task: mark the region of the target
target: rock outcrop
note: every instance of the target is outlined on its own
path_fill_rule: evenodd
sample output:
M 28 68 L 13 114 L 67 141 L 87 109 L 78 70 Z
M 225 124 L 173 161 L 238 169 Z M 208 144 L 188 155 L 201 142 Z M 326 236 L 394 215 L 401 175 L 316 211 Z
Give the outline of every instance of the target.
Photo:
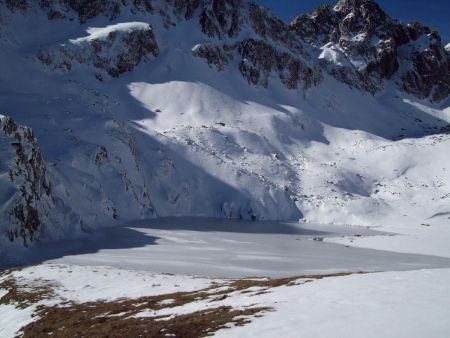
M 57 237 L 63 232 L 65 227 L 69 228 L 79 220 L 61 200 L 53 194 L 52 185 L 47 173 L 47 169 L 39 147 L 31 129 L 19 125 L 9 117 L 0 117 L 0 182 L 1 186 L 0 193 L 0 203 L 1 207 L 0 220 L 0 229 L 3 240 L 7 239 L 12 242 L 18 241 L 27 246 L 31 245 L 35 239 L 45 237 Z M 51 226 L 51 231 L 46 232 L 46 226 Z
M 404 91 L 410 94 L 423 98 L 430 96 L 433 100 L 438 102 L 443 100 L 450 95 L 450 52 L 443 47 L 439 34 L 435 31 L 418 23 L 413 23 L 406 26 L 410 40 L 399 52 L 402 58 L 402 63 L 410 63 L 411 67 L 404 67 L 399 76 L 400 77 L 399 84 Z
M 196 46 L 193 55 L 206 59 L 209 65 L 220 71 L 225 69 L 231 60 L 237 60 L 239 71 L 250 84 L 268 87 L 272 75 L 276 75 L 288 89 L 307 89 L 319 83 L 322 79 L 320 69 L 316 69 L 304 47 L 302 40 L 292 33 L 288 26 L 265 9 L 253 3 L 247 3 L 241 0 L 231 0 L 225 1 L 214 0 L 202 12 L 199 18 L 202 32 L 209 37 L 228 41 L 232 39 L 233 43 L 218 44 L 213 42 Z M 245 23 L 249 24 L 250 32 L 242 33 Z
M 102 73 L 106 72 L 110 77 L 116 77 L 126 72 L 132 71 L 136 66 L 143 62 L 147 62 L 159 54 L 159 49 L 157 44 L 151 27 L 147 23 L 131 22 L 133 23 L 119 24 L 97 29 L 90 29 L 89 36 L 69 41 L 67 44 L 55 47 L 53 50 L 41 51 L 37 56 L 42 63 L 54 69 L 58 69 L 64 71 L 70 71 L 75 64 L 79 64 L 94 67 L 98 80 L 102 79 Z

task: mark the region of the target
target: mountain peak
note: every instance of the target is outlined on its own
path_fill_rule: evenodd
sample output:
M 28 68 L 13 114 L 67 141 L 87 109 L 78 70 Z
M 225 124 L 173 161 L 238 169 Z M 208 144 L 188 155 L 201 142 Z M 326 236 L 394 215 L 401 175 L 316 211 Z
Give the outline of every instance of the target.
M 365 9 L 374 8 L 376 7 L 380 8 L 378 4 L 375 1 L 371 0 L 339 0 L 337 4 L 335 5 L 334 10 L 339 11 L 351 9 L 359 9 L 363 8 Z
M 352 13 L 355 15 L 359 15 L 366 19 L 368 18 L 381 19 L 381 21 L 385 21 L 388 16 L 383 10 L 375 1 L 371 0 L 340 0 L 334 8 L 335 11 L 341 13 L 348 15 L 348 14 Z

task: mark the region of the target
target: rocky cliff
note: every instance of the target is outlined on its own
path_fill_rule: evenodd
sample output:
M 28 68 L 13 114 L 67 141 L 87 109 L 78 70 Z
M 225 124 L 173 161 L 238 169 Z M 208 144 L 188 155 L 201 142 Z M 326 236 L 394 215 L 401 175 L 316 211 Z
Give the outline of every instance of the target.
M 68 228 L 72 232 L 76 232 L 76 227 L 80 228 L 80 218 L 73 214 L 70 209 L 54 192 L 41 151 L 31 129 L 17 124 L 14 120 L 9 117 L 0 116 L 0 146 L 1 152 L 0 171 L 1 185 L 0 194 L 1 216 L 0 221 L 1 241 L 19 242 L 26 246 L 32 245 L 35 240 L 41 238 L 57 238 L 64 235 Z

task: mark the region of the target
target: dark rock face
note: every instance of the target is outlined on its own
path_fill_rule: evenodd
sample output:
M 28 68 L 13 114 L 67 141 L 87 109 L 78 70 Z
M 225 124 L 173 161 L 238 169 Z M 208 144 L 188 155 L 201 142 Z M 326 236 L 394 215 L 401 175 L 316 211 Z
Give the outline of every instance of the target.
M 420 25 L 404 25 L 392 19 L 373 0 L 342 0 L 334 7 L 327 5 L 320 8 L 312 13 L 298 17 L 288 26 L 256 4 L 231 1 L 212 1 L 204 7 L 199 19 L 203 32 L 210 37 L 227 38 L 237 38 L 245 22 L 249 22 L 255 36 L 224 46 L 202 46 L 194 55 L 205 58 L 210 66 L 222 70 L 228 65 L 230 58 L 239 58 L 239 69 L 243 76 L 252 84 L 267 87 L 272 73 L 276 73 L 288 89 L 307 88 L 319 84 L 322 78 L 321 68 L 340 81 L 357 88 L 375 94 L 383 89 L 387 80 L 395 81 L 401 90 L 422 98 L 428 97 L 437 102 L 449 96 L 449 55 L 442 46 L 438 34 Z M 311 45 L 318 51 L 324 48 L 332 47 L 346 60 L 346 64 L 337 64 L 323 59 L 315 64 L 311 62 L 311 55 L 305 51 L 305 44 Z M 424 44 L 415 42 L 419 40 L 429 40 Z
M 203 0 L 166 0 L 166 3 L 171 4 L 172 4 L 174 9 L 174 13 L 183 17 L 188 20 L 189 19 L 193 18 L 195 11 L 203 5 Z M 142 1 L 146 1 L 144 0 L 139 0 Z
M 83 23 L 97 16 L 102 16 L 106 17 L 110 20 L 117 18 L 126 6 L 133 13 L 140 13 L 153 14 L 155 10 L 155 0 L 39 0 L 40 5 L 47 13 L 50 19 L 64 18 L 69 16 L 74 12 L 78 17 L 81 23 Z M 181 16 L 185 19 L 189 19 L 193 17 L 195 10 L 201 6 L 203 2 L 202 0 L 164 0 L 165 4 L 173 9 L 174 14 Z M 25 2 L 27 0 L 20 0 Z
M 1 201 L 7 203 L 8 207 L 5 215 L 1 215 L 6 223 L 7 221 L 5 234 L 11 242 L 20 239 L 26 246 L 34 240 L 36 236 L 41 230 L 43 219 L 46 219 L 55 207 L 52 197 L 52 190 L 51 185 L 47 177 L 46 168 L 39 148 L 33 136 L 31 129 L 17 125 L 10 117 L 4 117 L 0 119 L 0 147 L 2 150 L 2 160 L 6 166 L 1 170 L 7 170 L 9 178 L 9 184 L 16 189 L 14 195 L 9 197 L 9 201 Z M 1 229 L 5 229 L 4 224 Z
M 39 4 L 47 13 L 49 19 L 59 19 L 69 17 L 71 10 L 77 14 L 80 21 L 82 23 L 99 15 L 103 15 L 108 17 L 111 20 L 117 17 L 120 13 L 121 6 L 120 2 L 111 0 L 91 0 L 93 1 L 85 0 L 39 0 Z
M 424 98 L 430 96 L 434 101 L 439 102 L 446 98 L 450 95 L 450 53 L 442 46 L 440 37 L 438 33 L 418 23 L 414 23 L 407 26 L 409 36 L 412 45 L 417 44 L 425 48 L 415 49 L 410 47 L 405 54 L 405 59 L 412 63 L 413 67 L 401 74 L 400 86 L 406 92 L 413 95 Z
M 117 77 L 124 73 L 132 70 L 142 62 L 146 62 L 160 53 L 151 26 L 144 27 L 133 27 L 126 30 L 112 30 L 107 36 L 99 38 L 86 38 L 63 46 L 59 46 L 54 50 L 40 52 L 37 57 L 43 63 L 53 68 L 68 71 L 72 69 L 74 63 L 90 65 L 101 71 L 105 71 L 110 77 Z M 101 75 L 97 73 L 97 78 L 101 79 Z
M 233 45 L 225 45 L 221 48 L 212 44 L 208 45 L 204 44 L 198 45 L 193 49 L 193 55 L 205 59 L 211 67 L 215 68 L 222 72 L 229 64 L 232 59 L 239 58 L 239 70 L 243 76 L 250 84 L 267 88 L 272 74 L 277 74 L 282 83 L 289 89 L 307 89 L 321 81 L 320 73 L 306 65 L 303 60 L 288 52 L 281 52 L 263 40 L 246 39 L 241 42 Z
M 49 19 L 56 19 L 73 18 L 73 13 L 77 17 L 82 24 L 89 20 L 98 16 L 102 16 L 112 20 L 118 17 L 122 12 L 130 11 L 132 14 L 141 13 L 149 15 L 159 11 L 159 14 L 167 19 L 166 25 L 170 26 L 171 22 L 168 17 L 172 14 L 183 19 L 191 19 L 194 15 L 196 10 L 203 6 L 203 0 L 164 0 L 160 1 L 156 0 L 39 0 L 39 5 L 47 14 Z M 159 3 L 163 3 L 163 7 L 158 8 Z M 28 0 L 20 0 L 25 3 Z
M 223 71 L 229 63 L 233 57 L 231 53 L 224 50 L 212 44 L 200 44 L 195 46 L 192 52 L 194 56 L 205 59 L 210 67 L 215 67 L 219 71 Z
M 247 39 L 237 45 L 237 50 L 242 59 L 239 65 L 239 69 L 244 77 L 251 83 L 255 85 L 261 84 L 264 88 L 268 86 L 270 77 L 272 72 L 277 73 L 282 83 L 289 89 L 298 89 L 300 82 L 305 90 L 311 86 L 319 83 L 321 79 L 313 69 L 307 66 L 302 60 L 287 52 L 281 52 L 270 45 L 261 40 Z
M 303 44 L 282 21 L 272 15 L 266 10 L 254 3 L 232 0 L 234 1 L 212 1 L 201 13 L 199 19 L 202 30 L 207 36 L 223 39 L 228 38 L 234 38 L 236 42 L 222 45 L 204 44 L 195 47 L 193 54 L 198 57 L 206 59 L 209 65 L 221 71 L 225 69 L 233 58 L 238 60 L 239 71 L 250 84 L 268 87 L 272 75 L 276 75 L 288 89 L 306 89 L 320 82 L 322 78 L 319 69 L 312 70 L 314 66 L 309 66 L 310 57 L 304 50 Z M 247 21 L 250 25 L 253 33 L 251 37 L 238 38 L 242 27 Z M 283 51 L 275 45 L 283 45 Z
M 27 10 L 29 6 L 27 0 L 4 0 L 6 6 L 9 10 L 14 12 L 17 11 L 21 11 L 23 12 Z
M 205 4 L 199 18 L 201 27 L 203 33 L 210 37 L 214 37 L 223 38 L 228 37 L 232 38 L 236 37 L 240 30 L 243 23 L 243 17 L 245 0 L 211 0 L 210 3 Z
M 330 6 L 323 6 L 312 13 L 298 17 L 291 23 L 291 28 L 297 35 L 317 48 L 323 48 L 328 44 L 332 44 L 344 57 L 349 62 L 345 65 L 328 64 L 324 62 L 325 69 L 333 76 L 339 80 L 352 86 L 374 93 L 383 89 L 386 80 L 394 79 L 403 91 L 423 98 L 431 96 L 434 101 L 439 101 L 449 95 L 449 57 L 442 46 L 438 34 L 418 24 L 404 25 L 392 19 L 372 0 L 341 0 L 334 8 Z M 412 63 L 413 67 L 408 66 Z
M 249 16 L 252 27 L 256 34 L 263 39 L 271 39 L 274 41 L 279 41 L 287 44 L 292 37 L 289 31 L 284 23 L 280 20 L 272 15 L 266 10 L 252 2 L 249 6 Z
M 307 42 L 317 45 L 323 45 L 331 41 L 336 42 L 338 39 L 338 34 L 339 18 L 334 11 L 332 7 L 328 5 L 324 5 L 313 12 L 309 14 L 302 15 L 294 19 L 290 26 L 292 31 Z
M 290 26 L 297 34 L 318 48 L 331 43 L 348 59 L 350 67 L 344 67 L 349 69 L 342 70 L 329 67 L 328 72 L 339 80 L 358 88 L 374 93 L 382 86 L 382 81 L 391 77 L 397 70 L 399 66 L 397 59 L 397 44 L 395 36 L 402 33 L 402 28 L 389 18 L 375 2 L 368 0 L 346 0 L 340 2 L 333 8 L 329 6 L 323 6 L 313 13 L 296 18 Z
M 305 49 L 305 41 L 296 34 L 290 27 L 274 16 L 267 10 L 259 6 L 254 3 L 250 3 L 248 10 L 248 20 L 252 28 L 259 40 L 262 40 L 268 43 L 276 44 L 280 44 L 294 55 L 295 57 L 304 59 L 306 61 L 311 61 L 311 56 Z M 306 44 L 310 44 L 307 41 Z

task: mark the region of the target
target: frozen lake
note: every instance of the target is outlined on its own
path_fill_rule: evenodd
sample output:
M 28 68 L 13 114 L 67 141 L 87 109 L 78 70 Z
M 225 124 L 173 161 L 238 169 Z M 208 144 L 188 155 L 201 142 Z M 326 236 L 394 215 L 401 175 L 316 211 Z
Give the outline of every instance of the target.
M 281 222 L 254 222 L 190 218 L 165 218 L 132 223 L 125 226 L 104 229 L 90 234 L 80 239 L 60 242 L 33 249 L 25 260 L 30 263 L 39 263 L 44 262 L 99 266 L 108 266 L 126 269 L 168 273 L 197 275 L 213 277 L 279 277 L 309 274 L 318 274 L 334 272 L 412 270 L 418 269 L 450 267 L 450 259 L 438 257 L 349 247 L 320 240 L 338 236 L 389 236 L 387 234 L 361 227 L 327 226 Z

